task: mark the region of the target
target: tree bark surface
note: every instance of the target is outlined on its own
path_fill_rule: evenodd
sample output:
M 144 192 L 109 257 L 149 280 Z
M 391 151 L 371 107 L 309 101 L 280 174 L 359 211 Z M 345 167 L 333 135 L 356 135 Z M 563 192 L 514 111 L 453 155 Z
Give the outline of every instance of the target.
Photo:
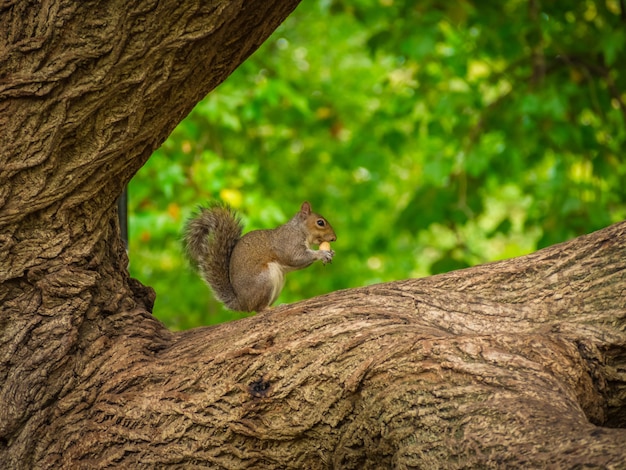
M 4 2 L 0 7 L 0 31 L 5 32 L 0 51 L 0 468 L 356 468 L 624 468 L 626 457 L 626 222 L 531 255 L 437 276 L 348 290 L 273 309 L 240 321 L 173 334 L 151 315 L 154 292 L 129 277 L 114 204 L 122 188 L 190 108 L 247 57 L 295 7 L 297 1 L 128 2 L 51 1 Z

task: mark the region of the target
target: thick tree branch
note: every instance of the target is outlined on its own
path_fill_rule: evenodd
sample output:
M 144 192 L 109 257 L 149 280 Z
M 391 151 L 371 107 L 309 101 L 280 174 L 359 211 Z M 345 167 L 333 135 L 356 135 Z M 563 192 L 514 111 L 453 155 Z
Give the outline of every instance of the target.
M 0 188 L 0 226 L 59 202 L 78 204 L 94 197 L 111 184 L 115 185 L 109 196 L 111 204 L 121 188 L 197 102 L 222 81 L 259 46 L 296 5 L 298 1 L 180 1 L 102 2 L 65 0 L 50 3 L 18 2 L 4 6 L 0 12 L 0 29 L 9 33 L 0 48 L 0 107 L 3 156 L 0 177 L 3 182 Z
M 83 353 L 95 362 L 77 376 L 66 396 L 54 404 L 48 433 L 31 455 L 35 465 L 70 467 L 76 463 L 138 467 L 206 463 L 225 468 L 330 468 L 389 468 L 396 464 L 445 468 L 481 466 L 573 467 L 586 465 L 616 467 L 623 461 L 625 430 L 605 426 L 625 426 L 626 370 L 626 299 L 612 293 L 626 290 L 626 222 L 578 239 L 520 258 L 432 277 L 343 291 L 296 304 L 279 307 L 242 321 L 179 333 L 148 354 L 150 331 L 107 346 L 93 342 Z

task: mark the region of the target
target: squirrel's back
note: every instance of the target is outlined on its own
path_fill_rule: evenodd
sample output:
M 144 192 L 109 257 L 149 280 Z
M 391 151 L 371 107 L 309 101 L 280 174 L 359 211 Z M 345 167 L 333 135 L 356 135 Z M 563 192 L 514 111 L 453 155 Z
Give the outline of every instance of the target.
M 236 214 L 229 206 L 221 204 L 213 204 L 207 207 L 199 207 L 198 213 L 190 219 L 185 228 L 185 243 L 187 254 L 194 266 L 199 270 L 202 277 L 209 285 L 217 298 L 230 308 L 234 310 L 240 310 L 236 296 L 230 281 L 229 265 L 233 248 L 241 237 L 243 228 L 240 220 Z

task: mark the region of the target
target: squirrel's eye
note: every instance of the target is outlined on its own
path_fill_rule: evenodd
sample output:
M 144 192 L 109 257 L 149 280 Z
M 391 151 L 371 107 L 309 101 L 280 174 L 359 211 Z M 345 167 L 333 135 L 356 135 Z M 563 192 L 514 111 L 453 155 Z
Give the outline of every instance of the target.
M 325 225 L 325 221 L 322 219 L 318 219 L 317 221 L 317 225 L 321 227 L 324 227 Z

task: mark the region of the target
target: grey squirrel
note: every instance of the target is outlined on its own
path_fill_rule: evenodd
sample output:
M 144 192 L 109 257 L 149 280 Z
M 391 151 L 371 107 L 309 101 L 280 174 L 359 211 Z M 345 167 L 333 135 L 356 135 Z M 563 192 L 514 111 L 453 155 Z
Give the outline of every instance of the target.
M 228 205 L 216 203 L 200 208 L 197 214 L 188 220 L 184 232 L 184 239 L 188 256 L 217 298 L 232 310 L 260 312 L 274 302 L 283 288 L 285 273 L 307 267 L 317 260 L 325 264 L 331 262 L 335 253 L 327 243 L 318 250 L 312 250 L 309 246 L 337 240 L 332 227 L 324 217 L 312 211 L 310 204 L 305 201 L 298 212 L 285 224 L 273 229 L 251 231 L 242 236 L 243 226 L 238 216 Z

